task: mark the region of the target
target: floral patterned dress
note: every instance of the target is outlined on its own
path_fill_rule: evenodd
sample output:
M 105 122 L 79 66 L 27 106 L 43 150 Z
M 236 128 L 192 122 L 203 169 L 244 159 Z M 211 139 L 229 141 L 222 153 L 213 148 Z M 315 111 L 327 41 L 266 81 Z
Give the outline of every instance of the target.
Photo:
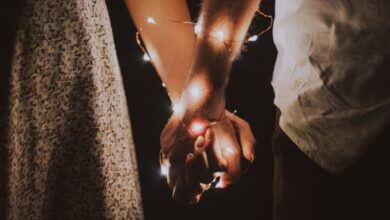
M 0 216 L 10 219 L 143 219 L 143 214 L 135 153 L 123 84 L 114 45 L 111 27 L 105 0 L 68 0 L 64 1 L 42 0 L 25 0 L 16 38 L 9 87 L 8 113 L 3 122 L 7 128 L 2 134 L 0 146 L 3 160 L 0 166 L 1 181 L 0 194 L 5 196 L 0 199 Z

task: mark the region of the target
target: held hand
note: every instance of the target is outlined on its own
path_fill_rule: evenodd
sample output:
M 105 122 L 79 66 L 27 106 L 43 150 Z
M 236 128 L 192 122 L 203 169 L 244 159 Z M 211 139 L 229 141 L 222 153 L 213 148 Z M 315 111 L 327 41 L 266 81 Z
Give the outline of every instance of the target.
M 220 181 L 218 185 L 219 188 L 223 188 L 238 181 L 243 173 L 248 169 L 248 165 L 254 161 L 255 151 L 255 146 L 256 142 L 254 136 L 248 123 L 239 117 L 225 110 L 224 120 L 218 121 L 212 128 L 215 134 L 215 141 L 213 146 L 216 157 L 219 163 L 219 166 L 222 170 Z
M 190 126 L 184 126 L 179 118 L 174 116 L 170 119 L 161 135 L 161 143 L 162 147 L 160 160 L 163 173 L 167 175 L 168 184 L 173 190 L 173 198 L 187 203 L 197 203 L 204 191 L 210 187 L 210 183 L 215 177 L 220 176 L 220 182 L 215 186 L 222 188 L 237 181 L 244 171 L 243 167 L 243 156 L 249 161 L 253 162 L 254 156 L 254 152 L 255 140 L 248 123 L 232 113 L 226 112 L 223 120 L 204 127 L 205 133 L 200 131 L 200 135 L 191 133 Z
M 203 127 L 204 131 L 201 136 L 193 136 L 182 123 L 178 117 L 173 116 L 169 120 L 160 137 L 161 145 L 160 163 L 163 174 L 166 175 L 168 184 L 173 191 L 172 195 L 173 199 L 181 201 L 185 203 L 195 203 L 199 201 L 201 195 L 205 190 L 205 184 L 210 182 L 213 178 L 212 174 L 209 170 L 209 165 L 206 153 L 207 150 L 210 149 L 214 141 L 213 133 L 207 126 Z

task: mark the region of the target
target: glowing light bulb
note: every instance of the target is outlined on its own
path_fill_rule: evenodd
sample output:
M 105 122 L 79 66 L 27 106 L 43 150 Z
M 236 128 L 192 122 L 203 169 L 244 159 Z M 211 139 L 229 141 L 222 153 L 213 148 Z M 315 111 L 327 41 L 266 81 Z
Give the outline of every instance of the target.
M 234 154 L 234 150 L 230 147 L 226 147 L 225 152 L 231 155 Z
M 150 24 L 156 24 L 156 22 L 153 17 L 147 17 L 147 23 Z
M 194 32 L 195 34 L 199 34 L 201 32 L 201 28 L 200 24 L 196 24 L 194 28 Z
M 253 42 L 257 41 L 258 37 L 257 35 L 255 35 L 251 36 L 248 40 L 248 41 Z
M 143 56 L 144 61 L 150 61 L 150 58 L 148 54 L 146 52 Z
M 179 113 L 183 112 L 184 108 L 182 104 L 177 103 L 175 104 L 174 104 L 172 108 L 174 113 L 177 114 L 181 114 Z
M 215 188 L 224 188 L 225 186 L 225 185 L 222 180 L 222 177 L 221 180 L 220 178 L 218 182 L 215 186 Z
M 216 172 L 213 174 L 214 178 L 213 182 L 216 182 L 214 186 L 216 188 L 224 188 L 225 186 L 225 185 L 222 179 L 222 174 L 223 176 L 224 172 Z
M 203 125 L 199 123 L 195 123 L 192 128 L 192 131 L 199 133 L 201 130 L 202 132 L 203 126 Z
M 201 91 L 199 87 L 197 86 L 192 86 L 190 89 L 190 93 L 193 98 L 198 99 L 199 99 L 201 95 Z
M 168 160 L 164 160 L 163 164 L 161 166 L 161 174 L 166 177 L 168 177 L 169 174 L 170 164 Z
M 192 136 L 196 137 L 202 135 L 204 135 L 207 129 L 207 124 L 205 120 L 199 119 L 194 119 L 191 123 L 189 127 L 189 132 Z
M 216 33 L 216 37 L 219 41 L 223 41 L 224 39 L 224 32 L 222 31 L 217 31 Z

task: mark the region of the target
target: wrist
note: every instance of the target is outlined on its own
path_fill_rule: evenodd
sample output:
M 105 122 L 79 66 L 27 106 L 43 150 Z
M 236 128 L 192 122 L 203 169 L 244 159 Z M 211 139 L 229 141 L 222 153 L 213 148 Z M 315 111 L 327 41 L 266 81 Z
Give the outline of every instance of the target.
M 190 109 L 185 112 L 183 116 L 180 120 L 183 127 L 187 130 L 190 135 L 196 137 L 200 135 L 204 135 L 207 129 L 208 128 L 215 124 L 219 121 L 224 120 L 226 117 L 225 110 L 222 111 L 217 113 L 216 111 L 211 112 L 209 111 L 205 111 L 203 108 L 202 111 L 194 111 Z
M 208 118 L 216 118 L 224 112 L 225 108 L 225 86 L 215 86 L 207 81 L 200 78 L 198 78 L 191 81 L 183 93 L 180 101 L 183 105 L 186 115 L 197 115 Z

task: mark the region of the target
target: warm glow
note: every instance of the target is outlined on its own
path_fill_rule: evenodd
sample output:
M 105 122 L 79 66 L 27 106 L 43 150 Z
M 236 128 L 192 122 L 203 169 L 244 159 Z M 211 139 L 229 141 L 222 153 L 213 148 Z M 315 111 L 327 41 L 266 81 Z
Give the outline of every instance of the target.
M 194 86 L 196 85 L 192 86 L 190 89 L 190 93 L 191 95 L 194 99 L 199 99 L 201 95 L 201 88 L 200 90 L 199 86 Z
M 216 34 L 216 38 L 220 41 L 224 41 L 225 32 L 224 34 L 224 32 L 220 30 L 221 31 L 217 31 Z
M 153 17 L 148 17 L 147 19 L 147 23 L 150 24 L 156 24 L 156 23 Z
M 200 24 L 196 24 L 194 28 L 194 30 L 195 34 L 199 34 L 201 32 L 201 28 Z
M 177 114 L 179 114 L 183 112 L 184 108 L 185 107 L 181 104 L 179 103 L 175 103 L 177 104 L 174 104 L 172 108 L 174 113 Z
M 232 32 L 233 28 L 229 23 L 224 22 L 222 18 L 214 23 L 210 28 L 210 33 L 208 33 L 208 35 L 211 39 L 212 37 L 213 42 L 212 46 L 217 50 L 225 49 L 227 46 L 230 40 L 234 37 Z M 207 33 L 205 33 L 206 37 L 207 35 L 206 36 Z
M 255 35 L 251 36 L 248 40 L 248 41 L 253 42 L 257 41 L 258 37 L 257 35 Z
M 224 188 L 225 186 L 225 185 L 222 180 L 223 179 L 219 179 L 218 183 L 215 185 L 215 188 Z
M 204 124 L 203 124 L 199 122 L 195 122 L 192 126 L 191 128 L 192 132 L 196 133 L 200 133 L 204 128 L 205 127 Z
M 146 52 L 143 56 L 144 61 L 150 61 L 150 58 L 148 54 Z
M 191 123 L 189 127 L 189 133 L 193 136 L 198 137 L 196 136 L 204 135 L 206 131 L 208 126 L 206 121 L 201 119 L 194 119 Z
M 161 164 L 161 174 L 166 177 L 168 177 L 169 174 L 170 164 L 168 160 L 164 160 L 163 164 Z
M 225 148 L 225 152 L 231 155 L 234 154 L 234 149 L 233 151 L 232 147 L 229 146 Z
M 214 176 L 214 181 L 218 181 L 215 185 L 214 187 L 217 188 L 224 188 L 225 186 L 225 185 L 222 179 L 222 174 L 223 176 L 224 172 L 216 172 L 212 175 Z
M 191 80 L 191 82 L 187 87 L 185 91 L 185 95 L 186 99 L 185 99 L 189 104 L 190 105 L 195 105 L 201 101 L 205 99 L 208 93 L 208 87 L 206 83 L 204 82 L 207 82 L 207 78 L 205 77 L 206 73 L 199 72 L 197 77 Z
M 215 172 L 213 173 L 213 177 L 216 178 L 220 177 L 225 173 L 222 171 L 218 171 L 220 172 Z

